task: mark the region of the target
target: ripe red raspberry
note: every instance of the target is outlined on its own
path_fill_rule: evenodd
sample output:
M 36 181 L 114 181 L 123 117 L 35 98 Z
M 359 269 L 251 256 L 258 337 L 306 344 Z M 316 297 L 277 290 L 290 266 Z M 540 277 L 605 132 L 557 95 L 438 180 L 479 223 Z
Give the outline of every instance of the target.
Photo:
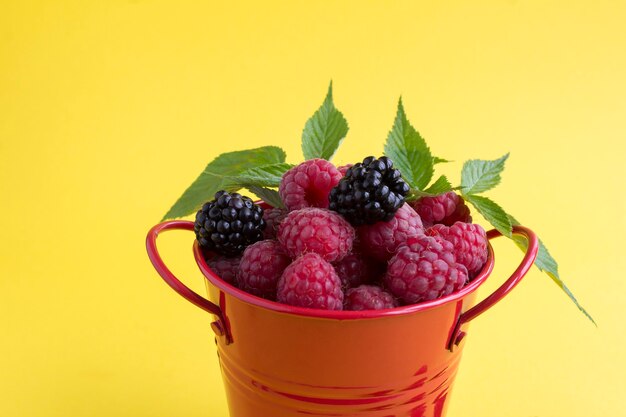
M 392 295 L 381 288 L 377 286 L 369 285 L 362 285 L 355 288 L 348 289 L 345 295 L 344 302 L 344 310 L 378 310 L 396 307 L 397 303 Z
M 406 202 L 396 213 L 392 219 L 388 222 L 378 222 L 372 225 L 365 225 L 357 228 L 358 236 L 364 251 L 369 255 L 380 261 L 386 261 L 392 257 L 398 247 L 402 244 L 406 242 L 408 238 L 424 234 L 422 222 L 419 216 Z
M 357 287 L 363 284 L 368 284 L 373 282 L 384 274 L 385 269 L 385 265 L 372 259 L 363 255 L 360 251 L 355 250 L 341 260 L 332 264 L 336 272 L 342 282 L 343 288 L 350 288 Z
M 294 306 L 332 310 L 343 310 L 343 293 L 341 287 L 341 282 L 331 264 L 315 253 L 307 253 L 296 259 L 284 271 L 278 283 L 277 296 L 277 301 Z
M 437 224 L 426 230 L 426 234 L 430 236 L 438 236 L 452 243 L 454 247 L 455 256 L 458 262 L 464 265 L 467 269 L 470 278 L 472 278 L 483 268 L 488 256 L 488 242 L 485 230 L 480 225 L 460 222 L 456 222 L 455 224 L 449 227 L 439 224 Z
M 268 299 L 274 300 L 276 295 L 276 288 L 278 281 L 286 267 L 291 263 L 291 260 L 277 241 L 271 240 L 264 240 L 253 244 L 247 247 L 242 255 L 238 277 L 240 288 L 247 292 Z
M 314 207 L 327 208 L 329 204 L 329 193 L 338 183 L 342 175 L 333 164 L 328 161 L 321 159 L 312 159 L 304 162 L 290 169 L 283 176 L 279 188 L 279 193 L 281 198 L 288 210 L 295 210 L 307 207 Z
M 342 175 L 343 176 L 345 176 L 346 173 L 349 168 L 353 166 L 353 164 L 348 164 L 340 166 L 337 168 Z
M 236 287 L 238 287 L 238 272 L 241 259 L 241 256 L 233 257 L 227 257 L 219 255 L 213 255 L 213 257 L 209 257 L 206 261 L 207 265 L 223 280 Z
M 412 204 L 413 207 L 420 216 L 425 227 L 429 227 L 438 223 L 450 226 L 458 221 L 467 223 L 471 223 L 472 220 L 469 209 L 462 197 L 451 191 L 432 197 L 422 197 Z
M 276 239 L 276 235 L 278 230 L 278 226 L 286 216 L 288 212 L 284 209 L 278 208 L 271 208 L 264 211 L 263 218 L 265 220 L 266 226 L 264 230 L 264 239 Z
M 290 256 L 294 258 L 304 253 L 311 252 L 317 253 L 330 262 L 338 261 L 344 257 L 351 251 L 355 232 L 351 225 L 338 213 L 326 209 L 316 208 L 304 208 L 289 213 L 279 226 L 278 239 Z
M 462 288 L 465 284 L 468 278 L 466 267 L 456 261 L 453 244 L 439 237 L 422 236 L 410 238 L 407 243 L 399 248 L 396 254 L 389 262 L 387 272 L 384 278 L 384 283 L 391 293 L 407 304 L 412 304 L 442 297 Z

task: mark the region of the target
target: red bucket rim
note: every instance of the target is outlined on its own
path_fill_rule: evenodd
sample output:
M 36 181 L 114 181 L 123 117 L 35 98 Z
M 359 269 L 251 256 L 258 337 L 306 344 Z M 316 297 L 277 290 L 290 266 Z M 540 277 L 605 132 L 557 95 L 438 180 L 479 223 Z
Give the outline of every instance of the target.
M 488 245 L 488 259 L 479 274 L 467 285 L 460 290 L 441 298 L 421 303 L 387 309 L 358 311 L 340 310 L 326 310 L 293 306 L 261 298 L 246 292 L 228 283 L 215 274 L 206 263 L 198 242 L 194 240 L 193 249 L 194 257 L 199 268 L 207 280 L 222 291 L 244 302 L 254 306 L 268 309 L 277 312 L 307 317 L 318 318 L 336 319 L 340 320 L 378 318 L 405 315 L 432 309 L 463 298 L 477 289 L 490 275 L 494 266 L 494 252 L 490 242 Z

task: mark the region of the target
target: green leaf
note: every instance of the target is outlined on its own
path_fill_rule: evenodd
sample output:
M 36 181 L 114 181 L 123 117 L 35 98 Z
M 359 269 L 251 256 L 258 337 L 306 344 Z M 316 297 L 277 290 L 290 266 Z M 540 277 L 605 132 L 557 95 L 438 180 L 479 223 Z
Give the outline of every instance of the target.
M 512 229 L 511 221 L 505 211 L 498 205 L 487 197 L 472 195 L 464 195 L 464 198 L 473 205 L 480 214 L 492 225 L 505 236 L 512 238 L 511 228 Z
M 425 190 L 423 191 L 415 188 L 411 188 L 409 195 L 404 199 L 408 202 L 414 201 L 422 197 L 433 197 L 453 189 L 447 178 L 443 174 L 432 184 Z
M 284 208 L 284 205 L 278 191 L 271 189 L 252 185 L 252 186 L 247 187 L 249 190 L 261 199 L 273 207 L 280 208 Z
M 452 190 L 452 186 L 451 184 L 445 175 L 441 175 L 438 179 L 425 190 L 424 191 L 431 194 L 435 195 L 444 193 Z
M 162 220 L 186 216 L 198 210 L 203 203 L 212 199 L 217 191 L 224 189 L 228 191 L 234 191 L 242 187 L 234 185 L 227 186 L 227 177 L 237 175 L 251 167 L 281 163 L 285 161 L 285 153 L 281 148 L 273 146 L 268 146 L 260 148 L 231 152 L 220 155 L 207 165 L 205 169 L 193 183 L 187 189 L 166 214 Z
M 425 141 L 407 119 L 401 97 L 398 103 L 397 114 L 392 128 L 385 144 L 384 152 L 394 163 L 410 186 L 419 190 L 423 190 L 428 184 L 432 178 L 434 172 L 432 155 Z
M 332 91 L 332 83 L 331 81 L 327 95 L 322 105 L 306 123 L 302 135 L 302 148 L 305 159 L 320 158 L 330 160 L 347 134 L 348 130 L 348 124 L 342 113 L 336 109 L 333 102 Z
M 253 185 L 264 187 L 278 187 L 282 178 L 282 175 L 288 170 L 294 166 L 286 163 L 278 163 L 276 164 L 265 165 L 247 169 L 237 175 L 225 177 L 225 184 L 228 186 L 239 186 L 239 188 L 246 187 Z
M 452 161 L 438 157 L 433 157 L 433 164 L 446 163 L 452 162 Z
M 592 317 L 582 306 L 571 291 L 561 279 L 558 270 L 558 265 L 556 261 L 549 252 L 547 248 L 540 238 L 539 240 L 538 253 L 534 263 L 537 268 L 548 275 L 552 280 L 571 300 L 584 315 L 595 325 L 598 326 Z M 513 239 L 518 247 L 524 252 L 526 252 L 528 245 L 527 239 L 524 236 L 514 235 Z M 509 215 L 509 219 L 513 225 L 521 225 L 513 216 Z
M 505 162 L 509 156 L 508 152 L 502 157 L 498 159 L 490 161 L 486 160 L 469 160 L 464 163 L 462 170 L 461 187 L 462 185 L 464 194 L 477 194 L 493 188 L 501 181 L 500 174 L 503 171 Z

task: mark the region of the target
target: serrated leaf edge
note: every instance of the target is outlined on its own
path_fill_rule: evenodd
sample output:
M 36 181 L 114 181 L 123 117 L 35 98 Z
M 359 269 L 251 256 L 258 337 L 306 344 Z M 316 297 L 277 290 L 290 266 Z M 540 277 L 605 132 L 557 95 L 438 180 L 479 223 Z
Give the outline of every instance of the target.
M 434 174 L 435 159 L 426 141 L 410 122 L 406 114 L 401 96 L 400 96 L 394 121 L 391 129 L 388 133 L 384 146 L 384 154 L 392 159 L 397 167 L 401 172 L 405 180 L 412 189 L 419 190 L 424 189 L 431 180 Z M 414 174 L 416 170 L 410 162 L 408 158 L 408 147 L 406 141 L 406 130 L 410 133 L 415 133 L 418 139 L 422 141 L 424 147 L 429 158 L 426 158 L 430 164 L 425 171 L 425 177 L 423 171 L 420 175 L 420 179 L 424 186 L 418 185 L 418 178 L 415 178 Z M 394 136 L 400 137 L 402 143 L 401 146 L 392 146 L 395 141 Z M 425 153 L 415 149 L 409 150 L 421 154 Z M 402 167 L 408 167 L 410 172 L 406 172 Z M 400 152 L 404 149 L 404 153 Z M 398 132 L 396 136 L 396 129 Z
M 463 165 L 462 169 L 461 184 L 464 194 L 471 195 L 477 195 L 494 188 L 501 182 L 501 174 L 504 169 L 504 165 L 508 159 L 511 153 L 507 153 L 501 157 L 494 160 L 486 160 L 474 159 L 466 161 Z M 465 177 L 463 174 L 473 165 L 478 162 L 487 163 L 492 163 L 496 168 L 498 164 L 501 166 L 493 176 L 495 177 L 495 183 L 488 188 L 478 191 L 474 192 L 472 190 L 488 172 L 483 172 L 474 182 L 471 186 L 467 186 L 463 185 Z
M 511 238 L 512 236 L 512 225 L 509 217 L 502 207 L 500 206 L 492 200 L 484 196 L 473 195 L 469 195 L 463 194 L 463 198 L 467 201 L 471 203 L 474 208 L 495 228 L 499 231 L 505 236 Z M 504 215 L 503 220 L 505 222 L 504 229 L 501 224 L 496 224 L 487 218 L 476 201 L 485 200 L 497 207 Z
M 326 96 L 322 104 L 306 122 L 301 135 L 302 138 L 301 147 L 305 160 L 317 158 L 322 158 L 330 161 L 343 142 L 349 130 L 349 125 L 342 112 L 338 110 L 334 104 L 332 87 L 333 85 L 331 80 Z M 337 113 L 338 119 L 338 123 L 344 122 L 346 131 L 343 135 L 337 142 L 336 146 L 333 144 L 325 141 L 320 144 L 321 148 L 318 150 L 318 144 L 310 141 L 308 146 L 306 145 L 306 133 L 309 128 L 313 131 L 317 131 L 322 130 L 322 135 L 327 139 L 331 124 L 322 128 L 316 124 L 318 115 L 322 115 L 327 111 L 329 116 L 332 111 Z M 314 148 L 312 153 L 308 153 L 307 148 L 309 146 Z M 334 149 L 327 148 L 334 145 Z
M 253 193 L 263 201 L 273 207 L 278 208 L 285 208 L 284 204 L 279 194 L 276 190 L 265 187 L 261 187 L 252 185 L 247 187 L 245 187 Z M 267 195 L 271 195 L 271 198 L 267 198 Z

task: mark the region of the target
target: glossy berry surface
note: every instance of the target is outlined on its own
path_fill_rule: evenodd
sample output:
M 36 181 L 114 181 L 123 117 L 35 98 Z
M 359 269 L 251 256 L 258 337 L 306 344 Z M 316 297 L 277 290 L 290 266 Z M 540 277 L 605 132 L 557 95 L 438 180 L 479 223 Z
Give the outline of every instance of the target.
M 392 295 L 381 288 L 377 286 L 369 285 L 361 285 L 347 290 L 344 297 L 344 309 L 347 310 L 357 311 L 366 310 L 377 310 L 397 307 L 397 303 Z
M 355 232 L 351 225 L 341 216 L 335 212 L 326 209 L 316 208 L 304 208 L 289 213 L 280 224 L 278 231 L 278 240 L 283 246 L 291 257 L 295 258 L 303 254 L 311 252 L 316 253 L 329 262 L 334 262 L 343 259 L 352 249 Z
M 331 191 L 329 208 L 341 214 L 352 224 L 356 226 L 390 220 L 405 201 L 404 197 L 409 193 L 409 186 L 402 178 L 400 171 L 393 167 L 393 162 L 387 157 L 375 158 L 371 156 L 348 168 L 345 175 Z
M 266 299 L 275 300 L 277 283 L 285 268 L 291 263 L 291 259 L 277 241 L 273 240 L 265 240 L 254 243 L 246 248 L 241 259 L 238 276 L 239 286 L 242 290 Z
M 240 254 L 249 245 L 262 239 L 265 222 L 263 218 L 263 209 L 257 205 L 249 198 L 237 193 L 229 193 L 225 191 L 220 191 L 215 194 L 215 199 L 204 204 L 201 210 L 197 211 L 194 227 L 197 240 L 202 248 L 227 256 L 234 256 Z
M 472 278 L 478 274 L 486 262 L 488 257 L 488 241 L 485 230 L 479 224 L 472 224 L 461 222 L 457 222 L 449 227 L 441 224 L 437 224 L 426 230 L 426 234 L 430 236 L 439 236 L 453 244 L 455 254 L 457 261 L 466 267 L 470 278 Z
M 290 305 L 311 308 L 331 310 L 343 310 L 343 294 L 340 280 L 331 264 L 315 253 L 306 253 L 292 262 L 284 271 L 278 283 L 277 294 L 277 301 Z
M 264 211 L 263 217 L 266 223 L 266 226 L 264 230 L 264 239 L 276 239 L 278 228 L 283 219 L 285 218 L 288 213 L 286 209 L 278 208 L 269 208 Z
M 387 271 L 384 280 L 385 285 L 393 295 L 397 297 L 407 304 L 411 304 L 436 299 L 449 294 L 463 287 L 467 281 L 468 277 L 467 269 L 461 264 L 457 262 L 454 252 L 454 246 L 449 242 L 437 236 L 429 236 L 423 235 L 409 239 L 405 245 L 401 246 L 389 262 Z
M 241 259 L 239 256 L 233 257 L 225 257 L 221 255 L 213 255 L 208 257 L 206 261 L 207 265 L 223 280 L 236 287 L 239 285 L 237 276 Z
M 409 238 L 421 235 L 425 232 L 419 215 L 406 203 L 395 213 L 392 219 L 386 222 L 381 222 L 371 225 L 364 225 L 357 228 L 357 232 L 361 248 L 368 255 L 380 261 L 387 261 L 392 257 L 398 247 L 406 242 Z
M 451 226 L 458 221 L 467 223 L 471 223 L 472 219 L 469 208 L 461 196 L 452 191 L 431 197 L 423 197 L 412 203 L 412 206 L 420 216 L 425 227 L 429 227 L 435 224 L 443 224 L 447 226 Z
M 328 199 L 330 191 L 336 186 L 342 176 L 338 169 L 329 161 L 323 159 L 316 158 L 304 162 L 288 170 L 282 177 L 279 187 L 279 194 L 284 204 L 288 210 L 295 210 L 307 207 L 327 208 L 329 203 Z
M 344 289 L 355 287 L 365 284 L 371 283 L 382 277 L 384 273 L 386 265 L 371 258 L 363 254 L 359 251 L 353 251 L 341 260 L 333 263 L 333 266 L 342 283 Z
M 353 164 L 347 164 L 337 167 L 337 168 L 342 175 L 342 176 L 346 176 L 345 175 L 349 168 L 353 166 Z

